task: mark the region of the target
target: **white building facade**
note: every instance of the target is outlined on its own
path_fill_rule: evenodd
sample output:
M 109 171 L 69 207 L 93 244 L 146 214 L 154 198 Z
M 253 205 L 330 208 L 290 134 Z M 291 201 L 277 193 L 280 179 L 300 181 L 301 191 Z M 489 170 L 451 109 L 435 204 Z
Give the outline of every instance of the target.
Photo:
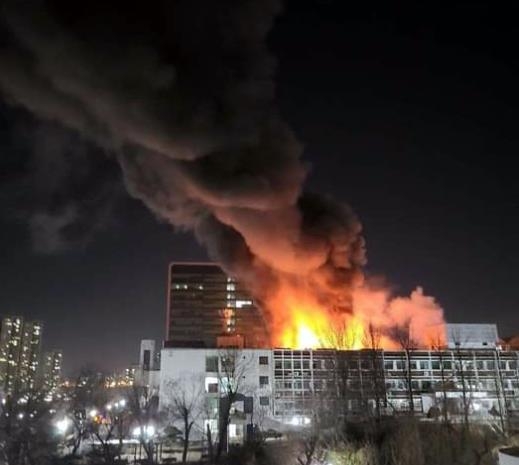
M 388 415 L 411 410 L 418 416 L 441 416 L 443 411 L 453 420 L 461 418 L 465 412 L 473 419 L 505 419 L 519 415 L 519 352 L 513 351 L 464 349 L 433 351 L 416 350 L 407 355 L 402 351 L 382 351 L 360 350 L 355 351 L 268 349 L 243 349 L 239 350 L 167 348 L 162 350 L 161 359 L 159 409 L 163 411 L 171 409 L 176 396 L 187 396 L 196 412 L 195 435 L 203 436 L 209 425 L 213 434 L 217 434 L 222 399 L 227 395 L 226 386 L 233 381 L 239 395 L 232 406 L 229 424 L 229 442 L 241 442 L 252 428 L 283 430 L 309 425 L 319 406 L 335 410 L 334 414 L 347 416 L 350 420 L 368 415 Z M 235 366 L 232 373 L 225 369 L 226 360 L 231 357 Z
M 381 416 L 412 411 L 415 415 L 429 418 L 440 417 L 455 421 L 468 417 L 474 420 L 501 421 L 519 417 L 519 351 L 501 350 L 495 325 L 448 325 L 446 347 L 440 350 L 409 349 L 405 350 L 296 350 L 280 348 L 266 349 L 235 349 L 167 347 L 162 349 L 159 358 L 151 341 L 143 341 L 140 354 L 141 369 L 135 381 L 149 386 L 159 394 L 159 410 L 169 417 L 169 422 L 182 430 L 182 420 L 174 408 L 180 404 L 188 405 L 193 423 L 191 440 L 203 440 L 209 428 L 213 437 L 217 437 L 227 398 L 232 397 L 228 427 L 229 443 L 240 442 L 257 429 L 282 431 L 310 425 L 317 414 L 327 411 L 338 419 L 343 418 L 352 421 L 374 415 Z M 160 369 L 150 364 L 149 360 L 160 360 Z

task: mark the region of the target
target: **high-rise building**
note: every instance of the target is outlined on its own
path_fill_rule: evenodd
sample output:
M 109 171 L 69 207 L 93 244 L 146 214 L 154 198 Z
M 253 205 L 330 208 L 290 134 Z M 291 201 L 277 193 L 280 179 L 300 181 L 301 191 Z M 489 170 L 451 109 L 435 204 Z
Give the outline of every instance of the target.
M 48 397 L 53 398 L 58 390 L 61 380 L 62 361 L 63 355 L 61 350 L 53 350 L 51 351 L 45 352 L 42 358 L 42 386 Z
M 6 317 L 1 321 L 0 336 L 0 389 L 7 394 L 14 392 L 20 392 L 31 389 L 35 387 L 41 348 L 42 327 L 42 323 L 35 321 L 24 321 L 22 317 Z
M 167 306 L 167 324 L 166 345 L 172 347 L 216 347 L 226 340 L 247 347 L 267 347 L 269 342 L 266 325 L 261 312 L 251 297 L 239 282 L 225 274 L 219 266 L 213 263 L 190 263 L 172 262 L 169 267 Z

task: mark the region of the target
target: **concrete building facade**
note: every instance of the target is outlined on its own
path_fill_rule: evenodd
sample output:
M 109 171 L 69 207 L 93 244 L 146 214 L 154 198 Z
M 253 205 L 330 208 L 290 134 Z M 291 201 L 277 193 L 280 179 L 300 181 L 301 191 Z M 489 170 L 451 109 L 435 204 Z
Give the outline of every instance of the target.
M 218 338 L 233 336 L 238 336 L 242 340 L 241 344 L 247 347 L 268 347 L 268 336 L 266 326 L 261 313 L 250 296 L 241 284 L 225 274 L 219 266 L 213 263 L 192 263 L 174 262 L 169 265 L 167 300 L 166 345 L 170 347 L 216 347 Z
M 378 415 L 393 415 L 412 410 L 416 416 L 437 417 L 445 415 L 453 421 L 461 421 L 465 413 L 473 420 L 502 421 L 519 416 L 519 351 L 461 349 L 432 351 L 414 350 L 408 355 L 405 351 L 341 350 L 241 349 L 223 349 L 165 348 L 162 352 L 160 374 L 158 380 L 160 409 L 167 411 L 178 393 L 196 396 L 200 409 L 205 409 L 197 417 L 196 430 L 202 435 L 208 425 L 216 435 L 218 426 L 219 404 L 226 395 L 225 385 L 229 382 L 229 374 L 224 367 L 226 358 L 232 357 L 237 368 L 233 373 L 239 383 L 240 401 L 233 408 L 229 424 L 229 441 L 241 441 L 253 423 L 263 429 L 283 429 L 309 425 L 318 410 L 323 408 L 338 417 L 344 416 L 350 419 Z
M 43 326 L 41 322 L 33 321 L 26 321 L 21 317 L 18 316 L 14 317 L 6 317 L 1 321 L 0 336 L 0 389 L 6 394 L 34 389 L 37 382 L 37 377 L 41 351 L 41 343 Z

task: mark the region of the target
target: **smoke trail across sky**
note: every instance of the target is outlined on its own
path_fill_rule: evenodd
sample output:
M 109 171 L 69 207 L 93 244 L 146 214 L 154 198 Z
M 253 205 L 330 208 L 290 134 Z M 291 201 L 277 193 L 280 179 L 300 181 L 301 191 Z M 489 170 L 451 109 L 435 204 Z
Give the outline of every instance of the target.
M 0 86 L 6 99 L 44 120 L 55 122 L 75 134 L 76 143 L 92 144 L 119 162 L 129 194 L 143 201 L 157 216 L 178 228 L 192 230 L 214 260 L 247 285 L 262 305 L 275 336 L 299 324 L 293 317 L 301 308 L 332 319 L 347 320 L 355 313 L 354 296 L 360 288 L 367 292 L 362 270 L 366 260 L 360 222 L 348 206 L 325 196 L 302 192 L 308 169 L 301 160 L 302 146 L 279 114 L 274 101 L 274 61 L 267 50 L 266 37 L 281 6 L 276 0 L 222 1 L 194 1 L 156 2 L 148 8 L 117 1 L 105 4 L 73 4 L 64 1 L 8 2 L 4 9 L 6 45 L 0 53 Z M 378 311 L 386 316 L 379 324 L 388 328 L 396 322 L 387 301 Z M 444 320 L 435 302 L 430 324 L 440 324 Z M 414 316 L 410 307 L 397 322 L 404 323 Z M 59 235 L 61 222 L 52 231 Z

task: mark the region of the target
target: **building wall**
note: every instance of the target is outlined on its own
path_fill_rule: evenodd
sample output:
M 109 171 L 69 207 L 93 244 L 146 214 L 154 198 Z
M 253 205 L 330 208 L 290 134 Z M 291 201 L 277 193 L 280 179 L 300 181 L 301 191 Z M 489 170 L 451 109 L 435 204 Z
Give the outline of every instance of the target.
M 495 418 L 519 415 L 519 352 L 512 351 L 459 349 L 454 350 L 434 351 L 412 351 L 408 357 L 404 351 L 337 351 L 333 350 L 247 349 L 231 352 L 239 355 L 243 368 L 239 373 L 241 386 L 240 391 L 244 396 L 252 399 L 253 411 L 252 417 L 239 406 L 238 411 L 243 413 L 231 421 L 235 435 L 244 436 L 246 422 L 258 423 L 262 428 L 282 429 L 309 425 L 316 411 L 330 415 L 336 419 L 343 415 L 353 418 L 357 416 L 375 415 L 379 411 L 382 416 L 409 410 L 411 390 L 415 415 L 439 415 L 444 406 L 451 418 L 460 418 L 465 409 L 472 418 Z M 200 435 L 208 422 L 216 429 L 219 403 L 226 375 L 222 367 L 222 359 L 230 352 L 216 349 L 191 349 L 167 348 L 162 351 L 160 377 L 160 409 L 168 410 L 175 392 L 201 393 L 204 405 L 212 404 L 212 410 L 201 414 L 196 428 Z
M 23 391 L 35 388 L 37 379 L 37 375 L 41 351 L 42 323 L 34 321 L 26 321 L 21 317 L 6 317 L 1 321 L 0 338 L 0 388 L 6 393 L 11 393 L 15 391 Z
M 159 409 L 163 411 L 174 409 L 175 399 L 187 397 L 189 403 L 195 404 L 195 409 L 200 409 L 202 414 L 198 416 L 194 429 L 195 438 L 203 436 L 208 424 L 213 434 L 217 434 L 220 403 L 226 392 L 224 386 L 230 373 L 223 365 L 225 359 L 232 357 L 235 361 L 233 372 L 238 380 L 239 399 L 232 407 L 229 437 L 231 442 L 241 442 L 245 436 L 247 422 L 269 422 L 273 417 L 273 407 L 272 386 L 273 376 L 272 351 L 256 349 L 231 350 L 221 349 L 193 349 L 167 348 L 162 350 L 161 359 Z
M 241 285 L 225 274 L 219 266 L 213 263 L 180 263 L 176 262 L 171 264 L 169 268 L 167 310 L 167 329 L 166 333 L 167 345 L 175 347 L 216 347 L 218 336 L 229 334 L 240 334 L 244 336 L 246 347 L 262 347 L 268 344 L 267 331 L 261 313 L 254 304 L 253 300 Z
M 495 349 L 498 344 L 499 338 L 496 324 L 454 324 L 450 323 L 446 325 L 447 335 L 447 344 L 450 349 L 460 348 L 471 349 Z

